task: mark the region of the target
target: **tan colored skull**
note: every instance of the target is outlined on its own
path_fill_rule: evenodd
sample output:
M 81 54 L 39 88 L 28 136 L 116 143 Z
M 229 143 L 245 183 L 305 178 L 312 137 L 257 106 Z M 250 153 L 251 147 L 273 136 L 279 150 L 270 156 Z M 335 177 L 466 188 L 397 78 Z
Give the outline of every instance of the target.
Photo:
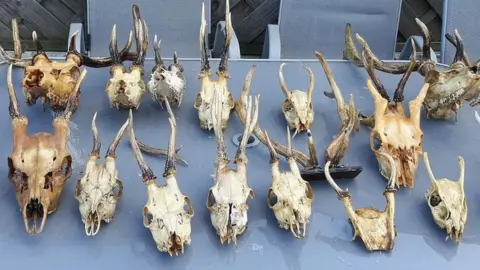
M 127 109 L 135 108 L 136 110 L 140 106 L 140 102 L 146 90 L 146 85 L 143 79 L 144 75 L 144 62 L 148 45 L 148 31 L 145 20 L 140 18 L 140 12 L 138 6 L 133 5 L 132 9 L 135 31 L 135 35 L 137 50 L 137 55 L 131 66 L 129 71 L 123 66 L 117 46 L 116 29 L 116 25 L 114 25 L 112 29 L 109 49 L 113 64 L 110 70 L 111 77 L 108 81 L 106 87 L 106 91 L 111 107 Z
M 279 164 L 279 158 L 266 132 L 265 135 L 267 139 L 270 156 L 270 160 L 272 175 L 272 179 L 271 186 L 268 191 L 267 198 L 269 207 L 273 210 L 280 227 L 291 231 L 296 238 L 304 238 L 306 234 L 307 224 L 309 223 L 311 214 L 311 205 L 314 199 L 314 195 L 310 184 L 301 177 L 299 169 L 295 160 L 292 154 L 292 149 L 289 129 L 287 126 L 287 145 L 290 155 L 287 159 L 291 171 L 280 171 Z
M 171 128 L 171 133 L 168 148 L 167 158 L 163 175 L 167 183 L 160 185 L 156 183 L 156 177 L 151 169 L 146 162 L 137 144 L 133 128 L 133 122 L 132 109 L 129 113 L 130 131 L 130 142 L 137 162 L 141 170 L 143 181 L 145 183 L 147 191 L 147 202 L 143 209 L 143 225 L 150 230 L 159 251 L 164 252 L 168 252 L 170 256 L 175 255 L 183 254 L 185 245 L 190 245 L 191 241 L 191 220 L 194 215 L 194 211 L 190 199 L 181 192 L 176 179 L 176 170 L 175 163 L 176 157 L 175 144 L 177 127 L 175 117 L 167 100 L 164 101 L 170 116 L 169 120 Z
M 10 102 L 9 111 L 12 121 L 13 150 L 8 157 L 8 176 L 15 189 L 15 194 L 21 210 L 26 231 L 31 234 L 38 234 L 43 230 L 48 214 L 52 213 L 58 208 L 60 196 L 67 181 L 71 175 L 72 169 L 72 158 L 67 149 L 67 137 L 69 130 L 69 122 L 72 114 L 76 108 L 80 85 L 88 71 L 83 70 L 74 89 L 63 114 L 53 119 L 53 134 L 42 132 L 31 135 L 28 134 L 28 118 L 21 114 L 12 81 L 12 63 L 8 69 L 7 82 Z M 41 219 L 40 227 L 36 222 Z
M 235 106 L 235 102 L 231 93 L 228 89 L 228 80 L 230 76 L 228 72 L 228 63 L 229 48 L 233 32 L 233 28 L 231 22 L 231 16 L 229 8 L 229 0 L 226 0 L 226 36 L 221 58 L 217 74 L 219 79 L 212 81 L 209 61 L 207 53 L 206 39 L 205 38 L 206 31 L 205 8 L 202 2 L 202 16 L 200 30 L 200 35 L 201 63 L 200 72 L 198 77 L 201 81 L 201 87 L 200 92 L 197 93 L 194 104 L 194 108 L 198 110 L 198 115 L 201 128 L 210 130 L 213 128 L 212 109 L 212 105 L 214 93 L 216 92 L 220 95 L 222 115 L 221 122 L 222 130 L 227 127 L 231 111 Z
M 116 156 L 115 151 L 122 136 L 128 124 L 128 120 L 120 129 L 107 151 L 104 163 L 98 163 L 100 153 L 101 143 L 96 125 L 96 119 L 97 113 L 95 113 L 92 121 L 93 147 L 86 165 L 83 177 L 77 181 L 76 187 L 75 196 L 79 204 L 79 211 L 85 227 L 85 233 L 89 236 L 93 236 L 97 234 L 100 228 L 102 220 L 109 224 L 113 220 L 117 203 L 123 197 L 123 184 L 118 178 L 118 171 L 116 167 Z M 114 192 L 117 187 L 119 192 Z
M 222 113 L 221 104 L 221 94 L 217 92 L 214 95 L 212 112 L 212 116 L 217 145 L 216 171 L 215 176 L 215 183 L 209 190 L 206 205 L 210 214 L 212 224 L 220 238 L 221 243 L 236 243 L 238 235 L 241 235 L 247 229 L 248 217 L 247 212 L 248 210 L 247 199 L 255 196 L 254 191 L 248 186 L 247 177 L 247 166 L 248 159 L 246 155 L 246 145 L 258 118 L 258 95 L 255 99 L 255 108 L 252 110 L 252 100 L 250 95 L 247 105 L 247 118 L 244 132 L 236 153 L 235 159 L 236 169 L 231 169 L 227 167 L 230 162 L 228 156 L 221 126 Z
M 181 65 L 175 52 L 173 56 L 173 63 L 167 69 L 161 57 L 160 47 L 161 41 L 157 41 L 157 37 L 155 34 L 154 41 L 155 60 L 156 64 L 153 68 L 151 76 L 147 84 L 147 88 L 155 100 L 159 101 L 160 104 L 163 108 L 163 101 L 165 97 L 168 99 L 171 106 L 180 106 L 182 101 L 186 86 L 186 81 L 183 72 L 183 66 Z
M 450 238 L 458 243 L 461 241 L 462 236 L 467 219 L 467 203 L 464 188 L 465 160 L 460 156 L 458 157 L 458 161 L 460 169 L 460 175 L 458 181 L 453 181 L 446 178 L 436 179 L 430 166 L 427 152 L 423 152 L 423 156 L 425 165 L 431 182 L 431 186 L 426 193 L 426 197 L 428 205 L 432 213 L 433 218 L 435 222 L 440 228 L 445 229 L 447 233 L 446 240 Z
M 288 125 L 290 129 L 295 129 L 294 138 L 297 133 L 301 131 L 305 131 L 309 129 L 314 120 L 314 110 L 312 101 L 312 97 L 314 88 L 314 76 L 312 70 L 308 67 L 305 66 L 304 68 L 309 74 L 310 81 L 309 88 L 307 92 L 299 90 L 290 91 L 286 85 L 283 74 L 283 69 L 286 64 L 282 63 L 279 70 L 279 79 L 282 90 L 286 98 L 282 105 L 282 111 L 284 115 Z
M 395 218 L 395 185 L 396 175 L 395 162 L 391 155 L 385 152 L 379 152 L 389 163 L 392 169 L 389 182 L 383 193 L 386 199 L 386 206 L 384 212 L 372 207 L 367 207 L 354 209 L 352 202 L 351 195 L 347 190 L 342 190 L 335 182 L 329 173 L 329 169 L 331 165 L 329 160 L 325 165 L 325 174 L 328 182 L 336 192 L 339 199 L 343 202 L 345 209 L 354 229 L 353 241 L 358 236 L 360 236 L 368 251 L 391 251 L 395 244 L 396 233 L 394 220 Z

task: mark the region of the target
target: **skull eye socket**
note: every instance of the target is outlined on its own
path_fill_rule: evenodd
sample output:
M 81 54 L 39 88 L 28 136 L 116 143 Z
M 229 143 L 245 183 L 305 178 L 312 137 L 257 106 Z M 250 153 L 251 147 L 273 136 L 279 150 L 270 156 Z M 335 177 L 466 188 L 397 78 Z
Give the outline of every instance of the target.
M 194 212 L 191 202 L 189 198 L 190 197 L 185 197 L 184 200 L 184 208 L 183 208 L 185 212 L 189 214 L 191 216 L 193 216 Z
M 42 188 L 47 189 L 51 189 L 53 192 L 53 172 L 49 172 L 43 177 L 45 178 L 44 187 Z
M 306 186 L 306 197 L 311 200 L 313 200 L 314 196 L 313 191 L 311 186 L 307 181 Z
M 147 207 L 144 207 L 143 212 L 143 222 L 145 227 L 151 226 L 150 225 L 153 221 L 153 216 L 150 211 L 149 211 Z
M 216 203 L 215 197 L 213 195 L 212 189 L 211 191 L 210 189 L 208 194 L 207 201 L 207 208 L 209 208 L 213 207 Z
M 270 208 L 272 208 L 276 205 L 278 204 L 278 198 L 271 188 L 268 191 L 267 198 L 268 204 Z
M 16 186 L 20 186 L 20 191 L 21 193 L 26 190 L 28 190 L 28 177 L 26 173 L 21 172 L 21 171 L 16 169 L 13 165 L 13 161 L 10 157 L 8 158 L 9 178 L 14 182 Z
M 434 193 L 430 196 L 429 203 L 431 207 L 435 207 L 439 205 L 442 201 L 442 200 L 438 193 L 436 192 Z

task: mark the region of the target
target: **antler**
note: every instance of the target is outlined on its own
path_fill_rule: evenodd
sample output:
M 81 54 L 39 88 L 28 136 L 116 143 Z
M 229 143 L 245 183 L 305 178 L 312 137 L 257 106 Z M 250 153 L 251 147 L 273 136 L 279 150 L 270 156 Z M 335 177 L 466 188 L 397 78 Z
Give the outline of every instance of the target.
M 165 99 L 165 103 L 169 114 L 169 120 L 171 128 L 171 132 L 169 141 L 167 158 L 165 166 L 165 170 L 163 176 L 164 177 L 166 177 L 170 175 L 175 175 L 176 170 L 175 165 L 176 156 L 175 143 L 177 127 L 175 117 L 169 103 L 167 99 Z
M 247 113 L 245 109 L 246 100 L 250 93 L 251 81 L 256 68 L 256 66 L 252 65 L 246 77 L 242 92 L 239 99 L 236 103 L 235 108 L 237 114 L 243 125 L 246 125 Z M 306 168 L 312 168 L 317 166 L 318 162 L 316 158 L 315 150 L 315 146 L 312 138 L 309 142 L 310 157 L 308 157 L 303 153 L 296 150 L 292 150 L 293 156 L 296 161 Z M 268 146 L 267 138 L 257 122 L 252 131 L 252 132 L 264 145 Z M 285 157 L 288 156 L 288 150 L 285 146 L 278 143 L 270 139 L 270 140 L 277 153 Z
M 229 49 L 233 33 L 233 27 L 231 21 L 231 16 L 230 9 L 229 0 L 226 0 L 226 8 L 225 29 L 225 38 L 221 55 L 221 59 L 219 65 L 218 72 L 218 76 L 222 76 L 226 78 L 229 78 L 228 69 L 228 65 Z M 202 7 L 202 12 L 203 10 L 203 5 Z
M 148 48 L 148 29 L 145 20 L 140 18 L 140 13 L 138 5 L 132 5 L 132 12 L 134 23 L 135 35 L 136 43 L 137 57 L 131 66 L 141 66 L 143 71 L 144 61 L 146 56 L 146 52 Z
M 458 61 L 463 61 L 467 66 L 471 66 L 472 65 L 467 54 L 464 49 L 463 40 L 460 35 L 457 29 L 455 29 L 454 32 L 455 37 L 448 33 L 445 34 L 446 39 L 453 45 L 456 49 L 455 57 L 452 63 L 452 64 Z
M 283 69 L 286 64 L 287 63 L 282 63 L 280 66 L 278 75 L 279 77 L 280 85 L 283 92 L 285 96 L 285 98 L 289 99 L 291 95 L 291 91 L 288 88 L 285 82 L 283 74 Z
M 202 4 L 202 9 L 201 22 L 199 38 L 200 43 L 201 59 L 200 76 L 203 74 L 209 74 L 210 72 L 210 66 L 208 56 L 206 40 L 205 34 L 206 36 L 206 26 L 205 11 L 205 7 L 203 2 Z
M 115 152 L 121 138 L 122 138 L 123 134 L 127 127 L 129 123 L 129 119 L 127 119 L 127 120 L 122 126 L 117 133 L 114 139 L 108 148 L 106 153 L 105 157 L 112 157 L 116 158 L 116 156 Z
M 435 69 L 435 62 L 430 59 L 430 47 L 431 43 L 430 36 L 428 29 L 423 22 L 416 18 L 417 25 L 421 28 L 423 41 L 422 51 L 423 53 L 421 61 L 416 61 L 412 71 L 418 71 L 421 75 L 425 76 L 429 70 Z M 371 55 L 373 64 L 373 68 L 387 73 L 396 74 L 401 74 L 406 72 L 410 68 L 410 63 L 406 64 L 388 64 L 383 62 L 376 57 L 370 49 L 368 45 L 360 35 L 356 34 L 357 39 L 368 52 L 369 55 Z M 360 57 L 358 52 L 356 49 L 351 36 L 351 25 L 347 22 L 345 33 L 345 49 L 343 54 L 345 59 L 350 60 L 357 66 L 361 68 L 364 64 Z
M 9 66 L 7 73 L 7 85 L 9 96 L 9 114 L 12 119 L 13 120 L 22 116 L 19 108 L 19 104 L 16 95 L 14 87 L 12 81 L 12 70 L 13 66 L 12 62 Z
M 155 60 L 156 66 L 162 68 L 160 69 L 165 69 L 165 65 L 162 59 L 161 54 L 160 48 L 161 42 L 161 40 L 157 41 L 157 35 L 154 35 L 154 46 Z
M 79 95 L 80 97 L 80 86 L 85 77 L 87 73 L 87 69 L 83 69 L 76 83 L 75 87 L 72 92 L 68 100 L 67 105 L 62 117 L 63 117 L 67 120 L 70 120 L 71 117 L 77 108 L 79 103 L 78 100 Z
M 149 184 L 153 182 L 155 182 L 156 178 L 152 170 L 146 162 L 136 142 L 133 126 L 133 118 L 132 109 L 130 109 L 129 112 L 129 123 L 130 129 L 129 136 L 131 147 L 138 165 L 140 168 L 142 176 L 143 181 L 145 184 Z
M 92 120 L 92 124 L 93 144 L 93 148 L 91 152 L 90 156 L 94 156 L 98 157 L 100 155 L 101 143 L 99 136 L 98 131 L 96 124 L 97 111 L 95 113 Z
M 212 103 L 212 110 L 211 108 L 212 118 L 211 116 L 214 132 L 216 137 L 217 149 L 217 163 L 219 164 L 223 163 L 228 164 L 229 162 L 228 155 L 226 149 L 226 145 L 224 139 L 223 132 L 221 127 L 222 113 L 223 115 L 222 105 L 222 101 L 221 99 L 222 95 L 217 91 L 223 91 L 215 88 Z
M 259 107 L 259 99 L 260 95 L 255 96 L 255 105 L 253 109 L 251 108 L 253 107 L 252 102 L 252 97 L 248 95 L 248 101 L 246 105 L 247 117 L 244 132 L 242 136 L 242 139 L 238 147 L 235 158 L 235 163 L 237 163 L 239 159 L 245 161 L 245 156 L 246 146 L 249 138 L 253 130 L 254 129 L 258 119 L 259 110 L 258 105 Z

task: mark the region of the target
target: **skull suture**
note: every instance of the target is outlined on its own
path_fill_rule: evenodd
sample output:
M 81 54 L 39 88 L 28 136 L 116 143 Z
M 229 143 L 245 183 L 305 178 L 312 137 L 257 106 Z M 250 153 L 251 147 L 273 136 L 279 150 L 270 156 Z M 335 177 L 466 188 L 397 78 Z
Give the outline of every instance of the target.
M 291 171 L 280 171 L 279 166 L 279 158 L 266 132 L 265 135 L 267 139 L 270 156 L 270 160 L 272 175 L 272 179 L 271 186 L 268 191 L 267 198 L 269 207 L 273 210 L 280 227 L 291 231 L 296 238 L 304 238 L 306 234 L 307 224 L 309 223 L 311 214 L 311 206 L 314 196 L 311 186 L 307 181 L 303 180 L 296 162 L 292 155 L 292 148 L 289 128 L 287 126 L 287 145 L 290 155 L 287 159 Z
M 245 129 L 242 138 L 237 150 L 234 162 L 236 165 L 236 169 L 232 169 L 227 167 L 230 162 L 227 154 L 226 147 L 221 126 L 222 113 L 221 100 L 221 93 L 215 92 L 213 97 L 212 112 L 213 127 L 216 138 L 217 148 L 215 183 L 209 190 L 206 203 L 210 216 L 212 224 L 220 238 L 222 245 L 226 240 L 228 244 L 232 242 L 236 244 L 237 236 L 242 234 L 247 228 L 248 217 L 247 212 L 248 210 L 247 199 L 255 196 L 254 191 L 248 186 L 247 179 L 247 170 L 246 166 L 248 161 L 246 154 L 246 145 L 258 118 L 258 104 L 259 96 L 255 97 L 255 105 L 253 109 L 251 95 L 246 105 L 247 115 Z
M 142 97 L 146 90 L 146 86 L 143 79 L 144 73 L 144 62 L 148 45 L 148 31 L 145 20 L 140 18 L 140 12 L 138 6 L 133 5 L 132 10 L 135 32 L 136 47 L 137 53 L 136 58 L 133 62 L 128 72 L 122 63 L 122 59 L 119 55 L 117 46 L 116 29 L 116 25 L 113 26 L 111 34 L 109 49 L 113 64 L 110 70 L 111 77 L 108 81 L 106 87 L 106 92 L 110 102 L 110 106 L 113 107 L 127 109 L 133 108 L 138 109 Z
M 22 86 L 27 105 L 31 106 L 36 103 L 37 99 L 41 100 L 43 105 L 48 104 L 53 110 L 65 110 L 70 96 L 74 89 L 77 81 L 80 75 L 80 66 L 84 65 L 92 67 L 106 67 L 112 64 L 111 58 L 91 58 L 76 51 L 76 39 L 79 33 L 78 31 L 71 36 L 68 50 L 65 61 L 61 62 L 55 61 L 51 61 L 44 51 L 35 31 L 32 32 L 33 42 L 36 49 L 36 53 L 31 60 L 21 60 L 22 51 L 17 22 L 14 18 L 12 24 L 14 47 L 14 57 L 10 57 L 0 46 L 0 60 L 2 58 L 16 66 L 24 68 L 24 76 L 22 82 Z M 122 50 L 121 55 L 126 58 L 131 43 Z
M 97 163 L 100 156 L 101 143 L 96 125 L 96 119 L 97 113 L 95 113 L 92 120 L 93 148 L 89 156 L 84 173 L 83 177 L 77 181 L 75 195 L 75 197 L 79 203 L 79 211 L 85 227 L 85 233 L 89 236 L 93 236 L 97 234 L 100 228 L 102 220 L 109 224 L 113 220 L 117 202 L 122 198 L 123 192 L 123 184 L 118 178 L 118 171 L 116 167 L 116 157 L 115 150 L 128 124 L 128 120 L 120 129 L 107 151 L 104 163 Z M 119 192 L 114 192 L 117 187 Z
M 395 162 L 391 155 L 385 152 L 378 153 L 388 160 L 388 164 L 392 168 L 389 182 L 383 193 L 386 199 L 386 206 L 384 212 L 372 207 L 367 207 L 355 209 L 352 204 L 351 194 L 346 190 L 342 190 L 335 182 L 329 173 L 329 169 L 331 165 L 329 160 L 325 165 L 325 174 L 328 182 L 336 192 L 339 200 L 343 202 L 345 209 L 354 229 L 353 241 L 359 235 L 364 244 L 369 251 L 391 251 L 395 243 L 396 232 L 394 223 L 395 207 L 395 193 L 396 167 Z
M 341 121 L 341 129 L 335 138 L 325 150 L 325 161 L 331 161 L 332 166 L 338 166 L 345 153 L 349 146 L 350 136 L 353 130 L 359 131 L 360 122 L 358 117 L 359 113 L 355 108 L 353 99 L 353 95 L 350 95 L 350 100 L 349 104 L 346 104 L 342 94 L 336 83 L 331 70 L 326 61 L 321 53 L 315 52 L 316 57 L 320 62 L 323 68 L 328 81 L 332 89 L 332 92 L 324 92 L 325 96 L 335 99 L 337 103 L 337 112 Z
M 231 111 L 235 107 L 235 102 L 230 91 L 229 93 L 227 82 L 230 77 L 228 70 L 228 63 L 229 48 L 233 32 L 233 28 L 231 22 L 231 16 L 229 8 L 229 0 L 226 0 L 226 14 L 225 25 L 226 36 L 217 74 L 218 76 L 218 80 L 213 80 L 210 78 L 211 74 L 205 37 L 206 31 L 205 8 L 202 2 L 202 12 L 200 32 L 201 66 L 199 76 L 198 76 L 201 81 L 201 90 L 197 94 L 195 99 L 194 108 L 198 110 L 198 114 L 201 128 L 211 130 L 213 127 L 213 121 L 211 112 L 213 96 L 216 91 L 220 95 L 222 115 L 221 124 L 222 129 L 226 129 Z
M 183 67 L 179 62 L 176 51 L 173 56 L 173 63 L 167 69 L 161 57 L 160 46 L 161 40 L 157 42 L 157 37 L 155 34 L 154 41 L 155 60 L 156 64 L 153 68 L 151 76 L 147 86 L 148 91 L 152 94 L 153 98 L 158 101 L 162 107 L 164 98 L 167 98 L 171 106 L 180 106 L 182 101 L 186 86 L 186 81 L 183 72 Z
M 407 185 L 410 189 L 414 189 L 414 177 L 416 169 L 418 165 L 418 159 L 422 152 L 422 144 L 424 135 L 420 125 L 420 119 L 422 103 L 429 88 L 429 84 L 425 83 L 416 98 L 409 102 L 409 107 L 410 117 L 405 116 L 405 110 L 402 103 L 404 99 L 403 91 L 406 83 L 415 65 L 416 53 L 414 49 L 410 64 L 410 68 L 403 75 L 394 94 L 393 100 L 391 100 L 382 84 L 374 72 L 374 57 L 362 42 L 363 50 L 362 58 L 368 74 L 370 78 L 367 82 L 367 87 L 371 94 L 374 102 L 374 115 L 370 117 L 362 119 L 361 122 L 366 125 L 372 127 L 370 138 L 370 146 L 378 161 L 380 173 L 386 178 L 390 179 L 391 167 L 386 158 L 379 153 L 386 152 L 392 156 L 396 163 L 397 174 L 397 178 L 395 182 L 398 187 Z M 379 142 L 380 146 L 376 150 L 375 140 Z
M 167 182 L 162 185 L 156 184 L 156 177 L 146 162 L 137 144 L 134 133 L 133 124 L 132 109 L 129 113 L 130 131 L 130 142 L 136 159 L 141 171 L 143 180 L 147 189 L 147 202 L 143 210 L 143 222 L 145 227 L 150 229 L 158 250 L 162 252 L 168 252 L 170 256 L 175 255 L 183 254 L 185 245 L 190 245 L 191 241 L 191 220 L 194 215 L 194 210 L 189 198 L 181 193 L 176 179 L 175 154 L 175 144 L 177 128 L 175 117 L 172 111 L 168 99 L 164 101 L 170 116 L 169 120 L 171 128 L 171 132 L 168 147 L 168 153 L 163 176 Z
M 448 69 L 444 71 L 437 71 L 435 62 L 430 59 L 432 52 L 430 45 L 431 43 L 429 31 L 425 24 L 416 18 L 416 23 L 420 27 L 423 37 L 422 60 L 416 61 L 412 70 L 417 71 L 423 76 L 425 76 L 425 82 L 430 85 L 423 103 L 427 118 L 445 120 L 450 119 L 453 114 L 456 122 L 458 118 L 458 112 L 465 102 L 469 102 L 472 107 L 480 104 L 480 60 L 473 64 L 469 61 L 468 57 L 464 50 L 463 41 L 456 29 L 455 32 L 455 38 L 449 34 L 446 34 L 446 39 L 456 47 L 456 52 L 454 60 Z M 374 68 L 383 72 L 397 74 L 405 73 L 410 69 L 409 64 L 394 64 L 384 63 L 374 56 L 365 40 L 357 34 L 357 39 L 366 49 L 372 57 Z M 347 23 L 346 34 L 346 42 L 347 47 L 344 53 L 344 57 L 352 61 L 356 66 L 363 66 L 362 62 L 354 45 L 351 36 L 351 26 Z
M 76 108 L 80 85 L 88 71 L 83 70 L 79 77 L 63 114 L 53 119 L 53 134 L 42 132 L 31 135 L 27 134 L 28 126 L 28 118 L 20 113 L 19 106 L 12 82 L 12 63 L 8 69 L 7 82 L 10 102 L 9 111 L 12 121 L 13 150 L 8 158 L 8 176 L 15 188 L 15 194 L 21 210 L 26 231 L 31 234 L 37 234 L 43 230 L 48 214 L 52 213 L 58 208 L 60 196 L 66 182 L 72 174 L 72 157 L 67 151 L 67 137 L 69 130 L 69 122 L 72 114 Z M 37 222 L 40 217 L 42 221 L 39 227 Z
M 283 69 L 286 64 L 282 63 L 279 70 L 279 79 L 282 90 L 286 98 L 282 105 L 282 111 L 284 115 L 288 125 L 290 129 L 295 129 L 294 138 L 297 133 L 301 131 L 305 131 L 309 129 L 314 120 L 314 110 L 312 101 L 312 97 L 314 88 L 314 76 L 312 70 L 308 67 L 305 66 L 304 68 L 309 74 L 310 82 L 308 91 L 306 92 L 300 90 L 296 90 L 290 91 L 286 85 L 283 74 Z
M 431 181 L 431 185 L 426 194 L 427 203 L 432 213 L 433 218 L 435 222 L 440 228 L 445 229 L 447 233 L 446 240 L 450 238 L 458 243 L 461 241 L 462 235 L 465 228 L 465 224 L 467 220 L 467 203 L 464 190 L 465 160 L 460 156 L 458 157 L 458 161 L 460 169 L 460 175 L 458 181 L 453 181 L 446 178 L 436 179 L 430 166 L 427 152 L 424 152 L 424 161 L 429 177 Z

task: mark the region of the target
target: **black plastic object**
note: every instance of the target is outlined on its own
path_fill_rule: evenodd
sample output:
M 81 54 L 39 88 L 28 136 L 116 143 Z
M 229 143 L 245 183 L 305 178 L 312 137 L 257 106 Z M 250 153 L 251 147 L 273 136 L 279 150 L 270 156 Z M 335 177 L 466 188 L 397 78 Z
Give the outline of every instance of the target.
M 330 167 L 329 172 L 333 179 L 349 179 L 354 178 L 360 174 L 363 170 L 363 166 L 340 165 L 335 167 Z M 303 179 L 307 181 L 313 181 L 326 180 L 325 172 L 324 168 L 320 167 L 316 167 L 308 169 L 301 169 L 300 172 Z

